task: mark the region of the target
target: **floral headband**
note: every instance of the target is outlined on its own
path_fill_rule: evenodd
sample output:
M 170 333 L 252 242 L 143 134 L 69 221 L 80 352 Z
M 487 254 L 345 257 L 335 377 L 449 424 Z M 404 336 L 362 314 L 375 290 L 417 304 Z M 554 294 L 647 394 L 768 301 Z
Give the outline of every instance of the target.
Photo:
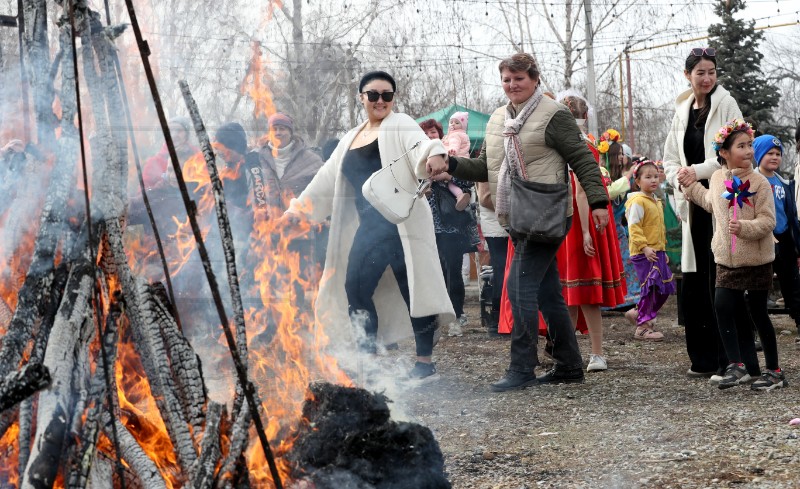
M 647 159 L 641 159 L 633 165 L 632 170 L 632 176 L 634 180 L 639 178 L 638 174 L 641 168 L 646 165 L 654 165 L 657 170 L 659 166 L 658 162 Z
M 751 137 L 753 137 L 754 133 L 752 126 L 747 122 L 740 118 L 737 118 L 729 121 L 718 130 L 714 137 L 712 144 L 713 149 L 718 152 L 728 137 L 735 132 L 745 132 Z
M 597 146 L 598 151 L 602 154 L 606 154 L 610 148 L 610 144 L 614 142 L 620 142 L 621 138 L 620 133 L 614 129 L 607 129 L 601 136 Z

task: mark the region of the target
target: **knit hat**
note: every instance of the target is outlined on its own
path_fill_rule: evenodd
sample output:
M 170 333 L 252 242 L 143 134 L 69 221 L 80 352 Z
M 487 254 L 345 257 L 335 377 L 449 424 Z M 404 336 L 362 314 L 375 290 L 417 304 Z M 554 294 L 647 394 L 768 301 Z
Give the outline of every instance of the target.
M 268 120 L 270 128 L 277 126 L 284 126 L 294 133 L 294 124 L 292 119 L 287 115 L 279 112 L 270 116 Z
M 783 155 L 783 148 L 780 139 L 772 135 L 766 134 L 755 138 L 753 144 L 754 156 L 756 167 L 760 166 L 761 159 L 772 149 L 777 147 Z
M 234 122 L 230 122 L 221 126 L 217 131 L 215 135 L 215 141 L 223 145 L 227 148 L 236 152 L 242 155 L 246 155 L 248 147 L 246 135 L 244 129 L 239 123 Z
M 461 123 L 462 129 L 466 130 L 468 125 L 469 113 L 465 111 L 466 112 L 455 112 L 451 115 L 450 119 L 456 119 Z

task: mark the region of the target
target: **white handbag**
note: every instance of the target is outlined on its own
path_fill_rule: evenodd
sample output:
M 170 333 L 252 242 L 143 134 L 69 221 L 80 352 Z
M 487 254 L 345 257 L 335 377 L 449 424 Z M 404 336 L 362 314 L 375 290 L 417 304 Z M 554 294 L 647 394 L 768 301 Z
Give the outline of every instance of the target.
M 399 224 L 410 217 L 415 202 L 422 197 L 430 185 L 430 180 L 425 180 L 418 184 L 416 188 L 408 188 L 408 181 L 414 181 L 408 178 L 408 172 L 415 177 L 415 173 L 408 158 L 408 153 L 417 147 L 422 142 L 416 142 L 407 152 L 395 159 L 388 165 L 372 174 L 362 186 L 362 192 L 367 201 L 385 218 L 393 224 Z M 405 162 L 400 162 L 401 158 Z

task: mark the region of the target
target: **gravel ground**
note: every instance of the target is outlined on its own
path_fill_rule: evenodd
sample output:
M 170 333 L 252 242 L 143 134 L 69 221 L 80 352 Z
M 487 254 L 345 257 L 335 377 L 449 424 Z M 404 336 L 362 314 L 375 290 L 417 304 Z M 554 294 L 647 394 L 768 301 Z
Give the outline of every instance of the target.
M 780 359 L 791 386 L 772 392 L 755 392 L 744 386 L 722 391 L 704 381 L 685 378 L 688 367 L 682 326 L 678 326 L 674 296 L 664 309 L 657 328 L 666 334 L 664 343 L 644 343 L 632 340 L 632 328 L 619 313 L 604 315 L 605 351 L 609 366 L 607 372 L 587 374 L 584 385 L 542 386 L 501 394 L 490 392 L 488 385 L 502 376 L 508 362 L 508 339 L 489 339 L 480 327 L 477 299 L 468 299 L 467 313 L 471 320 L 462 337 L 443 339 L 434 352 L 441 378 L 404 393 L 401 405 L 411 419 L 432 429 L 445 456 L 447 473 L 455 489 L 592 488 L 787 488 L 800 487 L 800 427 L 788 426 L 791 419 L 800 416 L 800 350 L 795 344 L 795 328 L 789 316 L 772 316 L 778 335 Z M 408 342 L 390 356 L 407 357 L 414 347 Z M 581 350 L 588 358 L 589 336 L 579 336 Z

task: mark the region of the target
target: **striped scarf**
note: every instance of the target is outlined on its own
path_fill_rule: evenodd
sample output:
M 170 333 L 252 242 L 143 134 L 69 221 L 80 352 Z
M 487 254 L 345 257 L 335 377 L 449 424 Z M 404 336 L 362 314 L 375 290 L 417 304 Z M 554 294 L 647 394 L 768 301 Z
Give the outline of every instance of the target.
M 502 162 L 499 174 L 496 199 L 496 213 L 501 222 L 506 222 L 510 209 L 510 198 L 511 176 L 512 171 L 519 177 L 527 180 L 527 175 L 524 157 L 519 136 L 519 132 L 529 117 L 537 107 L 543 96 L 542 86 L 538 86 L 532 97 L 524 108 L 514 118 L 511 111 L 512 107 L 511 103 L 507 106 L 503 132 L 505 151 L 505 156 Z

